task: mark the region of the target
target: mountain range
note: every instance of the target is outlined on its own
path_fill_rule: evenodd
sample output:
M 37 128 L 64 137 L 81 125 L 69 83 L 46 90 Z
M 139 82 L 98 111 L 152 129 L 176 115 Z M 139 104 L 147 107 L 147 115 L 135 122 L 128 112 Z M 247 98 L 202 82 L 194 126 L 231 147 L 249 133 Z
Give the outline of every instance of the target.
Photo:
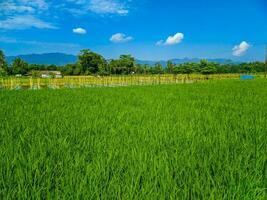
M 45 64 L 50 65 L 52 64 L 60 66 L 67 64 L 75 63 L 77 60 L 77 56 L 68 54 L 60 53 L 45 53 L 43 54 L 32 54 L 13 56 L 7 56 L 7 62 L 10 63 L 17 57 L 18 57 L 31 64 Z M 180 59 L 171 59 L 172 62 L 176 64 L 180 64 L 188 62 L 192 62 L 196 63 L 200 61 L 202 59 L 198 58 L 182 58 Z M 136 63 L 141 64 L 154 65 L 155 63 L 159 63 L 163 66 L 167 66 L 167 61 L 163 60 L 159 61 L 145 60 L 136 60 Z M 206 59 L 212 62 L 214 62 L 223 64 L 228 63 L 234 63 L 232 60 L 220 58 L 218 59 Z
M 45 53 L 43 54 L 32 54 L 13 56 L 7 56 L 6 58 L 8 63 L 12 63 L 13 60 L 18 57 L 30 64 L 43 64 L 52 65 L 52 64 L 60 66 L 68 64 L 75 63 L 77 60 L 77 56 L 72 55 L 68 54 L 60 53 Z
M 201 59 L 202 58 L 183 58 L 179 59 L 174 59 L 168 60 L 175 64 L 181 64 L 190 62 L 193 63 L 199 63 Z M 137 60 L 135 61 L 139 64 L 156 65 L 154 64 L 159 63 L 163 66 L 167 66 L 167 62 L 169 62 L 165 60 L 157 61 L 149 61 L 141 60 Z M 227 59 L 217 58 L 219 59 L 207 59 L 208 61 L 222 64 L 232 63 L 236 63 L 234 61 Z

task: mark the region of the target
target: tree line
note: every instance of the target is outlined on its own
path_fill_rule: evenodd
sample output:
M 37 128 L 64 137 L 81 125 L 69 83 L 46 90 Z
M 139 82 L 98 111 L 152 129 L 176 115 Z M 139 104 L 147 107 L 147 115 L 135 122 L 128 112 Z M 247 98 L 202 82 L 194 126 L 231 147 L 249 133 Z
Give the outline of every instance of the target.
M 257 73 L 265 71 L 265 63 L 261 62 L 257 62 L 234 64 L 235 63 L 221 64 L 206 60 L 202 60 L 198 63 L 190 63 L 176 64 L 170 61 L 167 62 L 167 66 L 163 67 L 159 62 L 152 66 L 145 64 L 138 64 L 135 62 L 135 58 L 130 55 L 122 55 L 117 59 L 107 60 L 101 55 L 91 51 L 88 48 L 80 52 L 77 63 L 72 64 L 68 64 L 64 66 L 49 65 L 31 64 L 24 61 L 20 58 L 15 58 L 10 65 L 6 62 L 4 52 L 0 49 L 0 76 L 15 75 L 19 74 L 24 75 L 35 75 L 37 71 L 41 71 L 45 70 L 50 71 L 61 71 L 65 75 L 108 75 L 115 74 L 119 75 L 138 74 L 162 74 L 166 73 L 173 74 L 190 74 L 194 73 L 205 74 L 214 74 L 237 73 Z

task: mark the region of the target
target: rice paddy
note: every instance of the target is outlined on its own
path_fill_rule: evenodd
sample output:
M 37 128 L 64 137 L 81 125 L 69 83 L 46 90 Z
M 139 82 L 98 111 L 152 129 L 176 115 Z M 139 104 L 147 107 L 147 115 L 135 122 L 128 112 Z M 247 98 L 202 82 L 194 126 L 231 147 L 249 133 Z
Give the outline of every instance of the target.
M 231 80 L 211 81 L 187 84 L 118 87 L 66 89 L 56 90 L 0 90 L 0 199 L 190 199 L 241 199 L 266 200 L 267 186 L 267 79 L 257 79 L 249 81 Z
M 14 77 L 0 78 L 0 89 L 9 89 L 13 90 L 28 89 L 48 89 L 72 88 L 95 87 L 115 87 L 122 86 L 145 85 L 173 84 L 189 83 L 198 82 L 209 80 L 239 79 L 240 75 L 238 74 L 216 74 L 210 75 L 192 74 L 188 75 L 184 74 L 175 75 L 169 74 L 160 74 L 158 75 L 138 75 L 100 76 L 67 76 L 63 78 L 43 78 L 21 77 Z M 256 75 L 261 78 L 262 74 L 261 74 Z

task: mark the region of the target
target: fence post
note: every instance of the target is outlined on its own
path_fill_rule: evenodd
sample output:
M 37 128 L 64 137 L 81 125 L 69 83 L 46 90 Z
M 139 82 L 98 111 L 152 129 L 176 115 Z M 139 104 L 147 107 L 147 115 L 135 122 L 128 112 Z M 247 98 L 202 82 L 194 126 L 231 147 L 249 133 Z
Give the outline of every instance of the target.
M 38 78 L 37 81 L 37 88 L 40 89 L 40 78 Z
M 4 88 L 4 82 L 2 77 L 1 80 L 1 88 Z
M 10 80 L 11 86 L 10 84 L 11 88 L 9 89 L 13 89 L 13 79 L 11 77 Z

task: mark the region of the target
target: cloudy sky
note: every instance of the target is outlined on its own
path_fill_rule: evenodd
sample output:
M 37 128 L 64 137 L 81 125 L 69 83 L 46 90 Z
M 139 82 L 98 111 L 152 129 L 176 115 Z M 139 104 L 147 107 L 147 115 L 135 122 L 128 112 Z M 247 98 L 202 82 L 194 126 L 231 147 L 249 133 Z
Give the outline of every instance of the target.
M 264 59 L 264 45 L 267 41 L 267 4 L 265 0 L 145 0 L 0 0 L 0 48 L 4 50 L 7 55 L 13 55 L 33 53 L 61 52 L 65 53 L 76 54 L 82 49 L 87 48 L 102 54 L 107 58 L 115 58 L 122 54 L 131 54 L 139 59 L 155 60 L 187 57 L 210 58 L 227 58 L 248 61 Z

